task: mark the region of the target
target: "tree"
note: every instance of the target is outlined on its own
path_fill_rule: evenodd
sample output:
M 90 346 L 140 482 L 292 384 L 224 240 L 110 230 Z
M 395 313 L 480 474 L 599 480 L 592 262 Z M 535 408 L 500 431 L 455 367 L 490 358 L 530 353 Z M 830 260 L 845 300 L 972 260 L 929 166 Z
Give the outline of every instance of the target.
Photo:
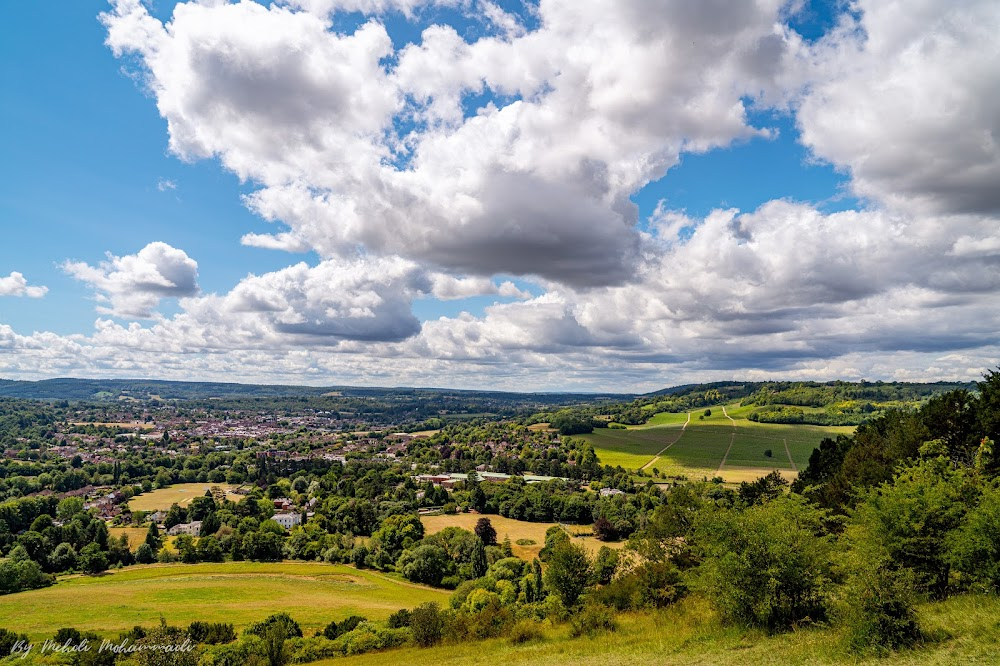
M 370 558 L 375 567 L 386 569 L 392 566 L 398 559 L 403 550 L 410 547 L 425 536 L 423 525 L 417 516 L 413 514 L 397 515 L 390 516 L 384 520 L 380 528 L 373 534 L 369 543 L 371 554 Z
M 485 545 L 479 539 L 473 547 L 473 551 L 470 558 L 470 562 L 473 578 L 479 578 L 485 575 L 488 568 L 488 564 Z
M 162 544 L 161 537 L 156 521 L 152 521 L 147 531 L 145 542 L 151 548 L 154 553 L 159 550 Z
M 618 539 L 619 535 L 613 523 L 603 516 L 601 516 L 593 523 L 593 532 L 595 537 L 601 541 L 614 541 Z
M 452 562 L 443 548 L 435 545 L 423 545 L 404 551 L 400 557 L 396 569 L 411 581 L 437 587 L 441 585 L 442 578 L 447 574 Z
M 96 574 L 105 571 L 108 566 L 107 559 L 105 554 L 96 543 L 90 543 L 81 550 L 79 554 L 78 562 L 83 571 L 89 574 Z
M 187 522 L 187 514 L 185 510 L 174 502 L 170 507 L 164 520 L 164 527 L 169 530 L 172 527 L 179 524 Z
M 136 551 L 135 556 L 136 562 L 142 564 L 148 564 L 156 562 L 156 552 L 151 547 L 148 542 L 141 543 Z
M 77 564 L 77 553 L 71 544 L 64 542 L 56 547 L 49 559 L 51 571 L 58 572 L 68 571 L 76 568 Z
M 595 578 L 598 583 L 604 585 L 610 583 L 619 565 L 619 556 L 618 552 L 606 546 L 602 546 L 598 552 L 593 565 Z
M 545 585 L 562 600 L 564 606 L 571 608 L 576 605 L 580 597 L 586 589 L 591 576 L 591 564 L 586 552 L 583 548 L 571 543 L 565 542 L 556 546 L 549 555 L 548 566 L 544 574 Z
M 421 647 L 430 647 L 440 642 L 443 636 L 444 620 L 438 604 L 434 602 L 429 602 L 420 605 L 410 613 L 410 626 L 413 633 L 414 642 Z
M 482 517 L 478 519 L 474 529 L 475 534 L 481 539 L 484 545 L 496 545 L 496 540 L 497 534 L 489 518 L 485 517 Z

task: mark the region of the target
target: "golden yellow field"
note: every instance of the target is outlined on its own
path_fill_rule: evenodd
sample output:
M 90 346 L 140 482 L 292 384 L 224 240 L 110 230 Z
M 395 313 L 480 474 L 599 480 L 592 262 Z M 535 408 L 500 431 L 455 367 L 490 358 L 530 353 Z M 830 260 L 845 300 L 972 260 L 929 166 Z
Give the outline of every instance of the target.
M 128 535 L 129 548 L 134 551 L 138 546 L 144 542 L 147 534 L 147 528 L 119 527 L 108 527 L 109 537 L 118 538 L 123 534 Z
M 539 523 L 515 520 L 496 515 L 466 514 L 425 516 L 420 517 L 427 534 L 434 534 L 448 527 L 458 527 L 472 531 L 480 517 L 488 517 L 497 533 L 497 541 L 502 542 L 505 536 L 509 536 L 515 556 L 529 560 L 537 556 L 544 546 L 546 530 L 558 523 Z M 585 547 L 593 555 L 604 545 L 618 549 L 624 546 L 624 542 L 610 543 L 603 543 L 592 537 L 573 537 L 572 541 Z M 529 539 L 536 542 L 532 545 L 522 546 L 515 543 L 520 539 Z M 570 531 L 577 529 L 582 532 L 589 531 L 589 526 L 571 526 Z
M 163 509 L 168 509 L 174 502 L 185 508 L 194 498 L 204 495 L 210 488 L 218 486 L 227 492 L 227 498 L 238 502 L 242 497 L 231 492 L 238 487 L 230 484 L 198 483 L 190 483 L 188 484 L 178 484 L 133 497 L 129 501 L 129 506 L 132 510 L 153 511 Z

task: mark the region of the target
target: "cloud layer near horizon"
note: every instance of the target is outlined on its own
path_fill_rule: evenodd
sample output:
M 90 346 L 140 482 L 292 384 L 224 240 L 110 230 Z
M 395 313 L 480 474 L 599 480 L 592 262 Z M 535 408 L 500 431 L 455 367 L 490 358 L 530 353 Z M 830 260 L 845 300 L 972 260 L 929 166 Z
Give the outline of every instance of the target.
M 255 187 L 245 205 L 279 227 L 274 234 L 247 233 L 243 244 L 289 252 L 314 252 L 320 260 L 246 278 L 225 294 L 199 294 L 196 258 L 161 242 L 97 265 L 67 261 L 64 270 L 93 287 L 103 315 L 156 320 L 146 325 L 101 317 L 92 336 L 20 335 L 0 325 L 0 345 L 13 375 L 35 372 L 217 377 L 321 383 L 400 383 L 512 388 L 643 389 L 684 381 L 726 377 L 968 378 L 996 363 L 1000 342 L 1000 45 L 1000 8 L 993 1 L 860 3 L 820 40 L 807 43 L 789 27 L 790 7 L 776 0 L 755 3 L 545 0 L 532 7 L 532 24 L 488 2 L 422 2 L 418 0 L 301 0 L 266 7 L 253 2 L 183 2 L 163 24 L 137 0 L 118 0 L 104 17 L 110 49 L 136 67 L 167 123 L 170 150 L 183 160 L 213 159 Z M 644 220 L 630 197 L 665 176 L 685 153 L 702 153 L 773 132 L 750 121 L 749 108 L 789 113 L 812 155 L 847 173 L 863 208 L 828 214 L 807 203 L 777 199 L 752 211 L 718 210 L 698 219 L 664 206 Z M 396 50 L 381 18 L 389 11 L 417 15 L 446 4 L 491 26 L 481 38 L 467 40 L 453 25 L 428 25 L 416 43 Z M 479 295 L 518 299 L 489 306 L 482 318 L 466 314 L 420 323 L 413 302 Z M 371 15 L 356 31 L 337 28 L 341 10 Z M 162 298 L 179 298 L 180 313 L 167 318 L 156 312 Z

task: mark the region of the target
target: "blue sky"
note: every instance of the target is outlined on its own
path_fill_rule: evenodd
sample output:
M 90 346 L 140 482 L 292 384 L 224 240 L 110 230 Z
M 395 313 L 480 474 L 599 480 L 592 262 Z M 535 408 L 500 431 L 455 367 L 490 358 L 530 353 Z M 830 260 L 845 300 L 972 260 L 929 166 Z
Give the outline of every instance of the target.
M 10 348 L 31 348 L 32 333 L 53 333 L 67 346 L 73 338 L 94 352 L 94 360 L 54 360 L 40 374 L 155 374 L 179 343 L 174 329 L 201 310 L 210 295 L 254 313 L 283 355 L 303 354 L 296 364 L 266 369 L 266 378 L 294 383 L 344 380 L 376 384 L 357 359 L 408 358 L 407 381 L 440 384 L 427 375 L 452 366 L 463 386 L 492 380 L 496 358 L 481 340 L 509 350 L 511 367 L 499 382 L 553 388 L 654 388 L 673 379 L 759 373 L 917 377 L 931 360 L 930 377 L 967 375 L 995 346 L 987 323 L 951 330 L 987 306 L 987 288 L 937 294 L 952 299 L 980 299 L 923 333 L 943 342 L 930 344 L 936 357 L 909 357 L 929 342 L 906 338 L 916 334 L 918 314 L 898 324 L 895 335 L 872 326 L 876 296 L 907 293 L 916 288 L 947 291 L 943 279 L 902 276 L 894 263 L 921 259 L 867 243 L 817 254 L 816 264 L 802 267 L 803 281 L 814 281 L 793 316 L 768 304 L 788 286 L 769 280 L 775 260 L 761 250 L 732 274 L 695 252 L 716 226 L 739 246 L 783 235 L 789 243 L 818 228 L 833 238 L 866 228 L 939 226 L 942 216 L 964 215 L 952 235 L 928 240 L 922 249 L 939 257 L 961 245 L 987 249 L 984 266 L 991 281 L 994 238 L 990 203 L 971 210 L 952 193 L 978 187 L 978 182 L 935 191 L 875 163 L 869 138 L 885 128 L 860 127 L 839 137 L 834 130 L 838 104 L 843 117 L 882 120 L 895 132 L 891 95 L 912 93 L 905 78 L 920 72 L 881 70 L 880 32 L 893 18 L 860 6 L 855 31 L 834 32 L 835 21 L 845 17 L 842 3 L 810 2 L 792 14 L 787 7 L 765 2 L 735 24 L 709 28 L 706 17 L 686 11 L 664 24 L 662 41 L 624 19 L 632 9 L 624 6 L 609 24 L 622 31 L 621 41 L 669 60 L 679 48 L 698 76 L 653 61 L 629 63 L 624 52 L 622 77 L 636 76 L 663 98 L 647 109 L 637 100 L 633 120 L 615 104 L 600 106 L 619 89 L 601 91 L 602 58 L 559 61 L 557 55 L 540 55 L 533 41 L 560 40 L 561 30 L 579 30 L 581 42 L 609 37 L 556 1 L 539 6 L 469 0 L 460 4 L 394 0 L 383 14 L 364 1 L 272 6 L 256 16 L 236 6 L 229 18 L 246 16 L 246 29 L 311 11 L 344 39 L 335 48 L 355 49 L 353 41 L 371 22 L 385 30 L 392 45 L 370 65 L 387 79 L 371 85 L 374 98 L 393 94 L 402 106 L 392 108 L 378 131 L 316 125 L 315 117 L 293 131 L 267 102 L 267 79 L 275 71 L 260 53 L 261 73 L 250 93 L 234 89 L 225 112 L 279 123 L 245 138 L 214 125 L 211 105 L 186 93 L 163 53 L 219 43 L 209 39 L 218 28 L 220 39 L 239 39 L 242 26 L 215 28 L 208 9 L 189 23 L 175 25 L 163 47 L 132 31 L 108 47 L 109 29 L 145 17 L 166 24 L 175 18 L 175 2 L 145 5 L 85 0 L 12 4 L 0 29 L 0 216 L 5 240 L 0 244 L 0 278 L 20 272 L 29 284 L 48 287 L 44 297 L 0 296 L 0 321 L 18 340 Z M 588 72 L 594 114 L 565 122 L 607 127 L 601 123 L 640 123 L 620 130 L 620 154 L 579 131 L 498 148 L 495 162 L 481 163 L 461 140 L 491 101 L 502 112 L 488 119 L 498 127 L 530 106 L 541 114 L 568 112 L 563 99 L 580 90 L 569 87 L 569 67 Z M 475 173 L 481 167 L 487 184 L 501 168 L 508 176 L 523 167 L 511 160 L 536 160 L 509 186 L 460 188 L 422 203 L 403 193 L 393 174 L 442 174 L 453 166 L 432 153 L 437 139 L 455 142 L 450 154 L 471 161 L 454 174 Z M 176 259 L 198 263 L 190 289 L 175 285 L 152 289 L 125 268 L 100 265 L 109 255 L 128 263 L 152 242 L 167 245 Z M 701 311 L 684 301 L 702 282 L 674 283 L 659 272 L 705 266 L 705 280 L 754 284 L 755 293 L 727 292 L 718 310 Z M 391 136 L 409 134 L 410 149 L 377 176 L 364 169 L 333 166 L 329 175 L 312 176 L 368 144 L 340 143 L 361 138 L 380 149 Z M 663 289 L 672 293 L 646 313 L 616 312 L 615 318 L 651 317 L 630 330 L 606 322 L 594 324 L 590 311 L 604 311 L 610 302 L 643 301 Z M 146 340 L 116 369 L 107 342 L 95 334 L 95 320 L 124 331 L 135 324 Z M 473 51 L 494 39 L 526 62 L 523 72 L 492 63 L 471 86 L 462 68 L 485 67 Z M 871 291 L 845 288 L 822 268 L 853 261 L 886 282 Z M 233 366 L 190 363 L 191 379 L 231 372 L 241 354 L 261 353 L 234 342 L 197 349 L 199 354 L 228 356 Z M 776 331 L 770 339 L 754 338 L 751 350 L 705 364 L 705 353 L 690 340 L 730 350 L 749 329 Z M 680 21 L 733 41 L 728 49 L 714 50 L 693 37 L 691 49 L 668 32 Z M 927 16 L 912 29 L 909 45 L 934 37 L 947 20 L 947 8 L 920 9 Z M 758 44 L 782 42 L 769 71 L 758 79 L 747 63 Z M 689 236 L 658 238 L 657 210 L 686 216 Z M 576 178 L 586 170 L 610 188 L 608 198 L 581 202 Z M 244 235 L 288 232 L 295 236 L 293 252 L 256 247 Z M 469 53 L 425 41 L 423 31 L 432 25 L 450 25 Z M 0 377 L 30 375 L 31 361 L 16 354 L 0 355 Z M 833 48 L 837 40 L 862 39 L 852 69 L 834 61 L 847 56 Z M 383 195 L 352 183 L 359 172 L 386 179 Z M 296 53 L 335 46 L 317 41 L 305 22 Z M 243 197 L 267 197 L 276 221 L 266 221 Z M 330 211 L 302 213 L 302 191 L 323 199 Z M 542 261 L 537 275 L 525 258 L 570 246 L 565 256 Z M 255 311 L 244 292 L 281 300 L 282 315 L 271 305 Z M 831 326 L 818 334 L 800 312 L 829 306 L 817 316 Z M 460 90 L 459 117 L 441 116 L 449 91 Z M 747 108 L 741 129 L 725 119 L 726 104 Z M 305 260 L 302 283 L 289 288 L 285 269 Z M 929 125 L 941 137 L 981 117 L 950 119 L 956 127 Z M 966 155 L 941 160 L 943 176 L 958 173 Z M 325 279 L 331 288 L 352 291 L 335 302 L 318 295 Z M 328 93 L 303 89 L 303 105 L 329 102 Z M 988 23 L 996 17 L 988 3 L 965 10 Z M 229 90 L 196 65 L 197 84 Z M 679 110 L 693 104 L 720 104 L 700 117 Z M 288 155 L 251 143 L 274 135 Z M 730 208 L 749 216 L 727 223 L 711 221 Z M 523 192 L 529 209 L 496 204 Z M 732 80 L 701 97 L 699 81 Z M 619 234 L 608 230 L 619 213 L 632 230 Z M 953 84 L 973 93 L 984 81 L 971 77 Z M 664 66 L 663 81 L 678 80 L 660 89 L 648 72 Z M 590 369 L 599 355 L 605 378 L 596 386 Z M 637 219 L 611 199 L 624 197 L 637 206 Z M 323 131 L 322 145 L 288 144 Z M 865 332 L 856 351 L 846 341 L 850 330 Z M 379 105 L 358 112 L 359 123 L 384 111 Z M 846 72 L 864 72 L 851 96 Z M 955 43 L 958 55 L 972 57 L 975 45 Z M 458 222 L 469 210 L 485 211 L 481 220 Z M 414 192 L 430 192 L 442 179 L 434 176 Z M 552 140 L 557 148 L 537 153 L 537 141 Z M 171 374 L 184 373 L 184 357 L 175 357 Z M 673 361 L 650 365 L 638 360 L 660 355 Z M 809 348 L 803 353 L 777 353 L 775 347 Z M 984 157 L 987 170 L 996 167 L 995 152 Z M 489 16 L 507 17 L 510 33 Z M 98 16 L 114 9 L 119 13 L 103 23 Z M 329 108 L 338 119 L 347 101 Z M 338 156 L 334 145 L 358 146 Z M 434 235 L 454 222 L 454 235 Z M 669 165 L 665 176 L 648 159 Z M 207 153 L 186 161 L 179 152 Z M 940 266 L 941 275 L 956 273 L 954 266 Z M 745 135 L 766 128 L 771 137 Z M 412 209 L 390 201 L 415 201 Z

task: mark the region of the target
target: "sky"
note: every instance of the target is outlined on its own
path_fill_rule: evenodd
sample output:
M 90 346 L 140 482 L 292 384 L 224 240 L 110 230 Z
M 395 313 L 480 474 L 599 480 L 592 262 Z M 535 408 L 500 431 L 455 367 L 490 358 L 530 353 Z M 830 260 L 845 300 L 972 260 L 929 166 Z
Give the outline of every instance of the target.
M 967 381 L 1000 364 L 1000 12 L 995 0 L 800 1 L 760 0 L 288 0 L 280 1 L 59 0 L 6 6 L 0 40 L 0 378 L 113 377 L 335 385 L 424 386 L 523 391 L 650 391 L 677 384 L 728 379 Z

